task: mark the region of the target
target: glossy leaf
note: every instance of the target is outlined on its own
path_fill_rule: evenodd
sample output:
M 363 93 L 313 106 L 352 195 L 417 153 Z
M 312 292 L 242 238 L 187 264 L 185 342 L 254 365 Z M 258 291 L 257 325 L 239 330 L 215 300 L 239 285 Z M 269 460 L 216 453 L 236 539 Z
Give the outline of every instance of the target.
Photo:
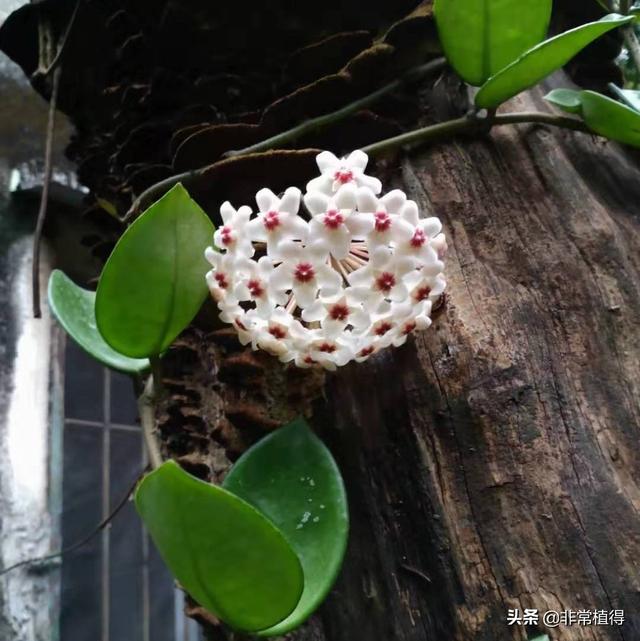
M 481 108 L 494 108 L 524 90 L 536 84 L 550 74 L 564 65 L 589 44 L 609 31 L 634 20 L 631 16 L 626 17 L 616 14 L 610 14 L 599 21 L 586 24 L 561 34 L 542 43 L 524 53 L 520 58 L 496 74 L 485 83 L 476 96 L 476 107 Z
M 540 42 L 546 35 L 551 14 L 552 0 L 437 0 L 434 7 L 435 16 L 441 43 L 448 60 L 459 75 L 469 84 L 482 85 L 487 79 L 512 62 L 525 51 Z
M 236 629 L 251 632 L 268 627 L 282 620 L 296 607 L 303 589 L 303 572 L 297 556 L 281 532 L 255 508 L 223 488 L 206 483 L 185 472 L 173 461 L 168 461 L 144 478 L 137 489 L 135 497 L 136 506 L 163 559 L 181 585 L 199 604 Z
M 93 357 L 108 367 L 125 372 L 135 374 L 142 372 L 149 368 L 149 361 L 145 359 L 133 359 L 116 352 L 105 342 L 97 328 L 94 309 L 95 303 L 95 292 L 83 289 L 77 285 L 62 272 L 54 269 L 49 279 L 48 292 L 49 305 L 54 315 L 68 334 L 87 352 Z
M 577 112 L 592 131 L 609 139 L 640 148 L 640 113 L 604 95 L 591 91 L 574 91 L 572 101 L 579 101 L 579 107 Z M 569 110 L 565 105 L 568 100 L 570 90 L 563 90 L 562 99 L 558 100 L 557 90 L 550 93 L 546 98 L 550 101 L 566 111 L 570 110 L 574 113 L 572 105 Z
M 348 512 L 346 494 L 339 470 L 329 451 L 310 429 L 306 422 L 300 419 L 276 431 L 259 442 L 238 460 L 225 480 L 224 487 L 246 500 L 266 515 L 279 527 L 301 559 L 305 578 L 304 592 L 297 607 L 289 617 L 274 627 L 263 631 L 262 636 L 281 635 L 297 627 L 307 619 L 320 604 L 332 586 L 340 569 L 346 546 L 348 531 Z
M 580 91 L 562 88 L 564 89 L 555 89 L 545 96 L 545 99 L 568 113 L 581 114 L 581 108 Z
M 595 132 L 607 138 L 640 148 L 640 113 L 616 101 L 601 94 L 591 91 L 581 92 L 582 116 L 586 124 Z
M 613 84 L 608 85 L 612 91 L 618 96 L 621 101 L 629 107 L 636 111 L 640 112 L 640 91 L 636 90 L 622 89 Z
M 98 327 L 106 341 L 119 352 L 132 357 L 148 357 L 163 353 L 180 332 L 191 322 L 207 295 L 205 276 L 208 266 L 204 257 L 204 250 L 211 242 L 213 225 L 207 216 L 179 183 L 145 212 L 131 225 L 120 239 L 105 266 L 99 282 L 96 301 L 96 316 Z

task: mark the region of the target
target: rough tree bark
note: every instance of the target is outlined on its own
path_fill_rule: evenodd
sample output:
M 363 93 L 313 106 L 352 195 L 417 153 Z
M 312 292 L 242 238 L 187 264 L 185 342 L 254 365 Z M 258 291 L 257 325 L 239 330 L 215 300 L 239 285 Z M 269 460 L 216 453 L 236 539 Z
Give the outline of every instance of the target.
M 627 620 L 623 627 L 565 627 L 547 631 L 553 641 L 636 641 L 640 636 L 640 393 L 640 171 L 637 153 L 586 136 L 530 126 L 500 128 L 483 140 L 459 139 L 382 161 L 377 167 L 428 211 L 442 218 L 449 242 L 447 298 L 432 327 L 403 348 L 382 353 L 364 365 L 351 365 L 330 376 L 284 370 L 267 356 L 243 351 L 228 330 L 215 330 L 205 317 L 184 335 L 166 359 L 165 383 L 170 395 L 159 412 L 159 428 L 167 452 L 198 476 L 218 481 L 234 458 L 265 432 L 300 412 L 310 415 L 344 471 L 353 526 L 343 572 L 329 598 L 312 621 L 289 638 L 299 641 L 523 641 L 537 630 L 506 626 L 507 609 L 624 609 Z M 435 94 L 423 94 L 435 121 L 465 109 L 458 86 L 449 78 Z M 549 110 L 538 90 L 512 101 L 514 108 Z M 204 622 L 211 639 L 231 638 L 213 619 L 194 606 L 190 612 Z
M 640 343 L 640 177 L 635 154 L 589 137 L 530 126 L 496 130 L 489 140 L 459 141 L 412 153 L 401 161 L 398 182 L 424 209 L 441 216 L 449 241 L 447 299 L 432 328 L 401 349 L 389 350 L 365 365 L 352 365 L 327 378 L 324 397 L 314 403 L 312 420 L 338 459 L 349 493 L 353 529 L 343 572 L 331 596 L 307 629 L 292 635 L 293 640 L 493 641 L 534 637 L 535 628 L 508 628 L 506 610 L 624 609 L 628 620 L 623 627 L 567 627 L 548 631 L 553 641 L 633 641 L 640 633 L 639 399 Z M 233 352 L 218 354 L 222 375 L 205 370 L 196 405 L 227 416 L 238 427 L 260 424 L 266 399 L 274 399 L 272 363 Z M 538 90 L 513 102 L 516 107 L 546 109 Z M 211 350 L 209 337 L 202 337 L 201 349 Z M 205 423 L 220 425 L 211 414 L 204 414 Z M 288 400 L 275 400 L 282 413 Z M 302 386 L 312 399 L 314 386 Z M 293 412 L 301 410 L 297 393 Z M 217 386 L 216 400 L 207 391 Z M 218 473 L 227 463 L 218 458 Z

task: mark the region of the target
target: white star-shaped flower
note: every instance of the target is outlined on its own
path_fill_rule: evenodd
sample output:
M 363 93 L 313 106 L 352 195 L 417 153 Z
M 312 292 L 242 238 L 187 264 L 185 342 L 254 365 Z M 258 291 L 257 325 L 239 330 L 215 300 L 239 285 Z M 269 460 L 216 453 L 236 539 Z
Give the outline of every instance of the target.
M 387 246 L 391 243 L 398 245 L 409 243 L 415 234 L 416 228 L 403 217 L 399 213 L 406 201 L 406 195 L 399 190 L 394 190 L 379 199 L 370 189 L 360 188 L 357 192 L 357 198 L 358 210 L 361 216 L 369 218 L 372 222 L 372 229 L 366 238 L 371 250 L 378 246 Z
M 366 187 L 376 194 L 380 193 L 382 187 L 381 183 L 377 178 L 365 175 L 364 171 L 368 163 L 368 157 L 364 152 L 356 150 L 344 158 L 340 159 L 330 152 L 326 151 L 319 154 L 316 161 L 322 175 L 310 181 L 307 185 L 307 192 L 321 192 L 331 196 L 347 185 L 354 185 L 358 187 Z
M 214 234 L 214 243 L 221 250 L 223 250 L 230 254 L 239 255 L 250 257 L 253 256 L 254 250 L 251 240 L 245 231 L 252 212 L 250 207 L 242 206 L 237 210 L 232 206 L 230 202 L 226 201 L 221 205 L 220 210 L 223 226 L 216 230 Z
M 270 286 L 277 292 L 291 291 L 299 308 L 303 309 L 309 306 L 314 302 L 319 291 L 328 296 L 334 295 L 341 289 L 341 276 L 324 261 L 325 247 L 313 246 L 303 247 L 300 243 L 286 242 L 281 244 L 280 249 L 283 261 L 274 271 L 270 279 Z
M 298 215 L 301 195 L 300 190 L 294 187 L 289 187 L 280 199 L 272 191 L 266 188 L 260 190 L 256 195 L 256 200 L 259 210 L 257 216 L 247 224 L 247 233 L 253 242 L 267 242 L 267 251 L 272 259 L 278 258 L 278 245 L 285 240 L 305 240 L 308 233 L 307 223 Z

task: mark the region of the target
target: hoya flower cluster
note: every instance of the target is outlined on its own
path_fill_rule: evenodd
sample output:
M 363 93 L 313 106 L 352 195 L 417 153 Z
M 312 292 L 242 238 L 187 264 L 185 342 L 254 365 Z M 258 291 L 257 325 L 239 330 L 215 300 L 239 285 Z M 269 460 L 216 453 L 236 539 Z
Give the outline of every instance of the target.
M 398 189 L 381 196 L 381 181 L 364 173 L 368 160 L 366 153 L 356 150 L 343 160 L 326 151 L 318 155 L 317 162 L 321 175 L 308 182 L 304 198 L 298 188 L 290 187 L 280 196 L 265 188 L 256 193 L 257 215 L 247 205 L 236 209 L 227 201 L 220 208 L 223 224 L 213 235 L 216 248 L 208 248 L 205 255 L 213 268 L 206 276 L 209 289 L 221 312 L 220 319 L 235 326 L 241 342 L 274 354 L 283 362 L 293 362 L 300 367 L 321 366 L 330 370 L 354 360 L 363 361 L 384 347 L 402 345 L 412 331 L 429 327 L 432 304 L 445 290 L 442 261 L 447 247 L 438 217 L 420 219 L 417 205 Z

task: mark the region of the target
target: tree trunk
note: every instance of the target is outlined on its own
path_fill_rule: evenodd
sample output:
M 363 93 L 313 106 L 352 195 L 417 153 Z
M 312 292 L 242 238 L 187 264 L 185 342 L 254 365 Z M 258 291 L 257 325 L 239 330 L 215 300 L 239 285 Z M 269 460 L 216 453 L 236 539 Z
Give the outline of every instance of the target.
M 327 398 L 317 414 L 345 475 L 353 520 L 350 546 L 341 580 L 321 615 L 326 640 L 364 639 L 488 641 L 525 638 L 523 629 L 509 629 L 505 623 L 508 608 L 548 610 L 624 609 L 628 619 L 623 627 L 565 627 L 550 632 L 552 640 L 632 640 L 640 638 L 640 448 L 640 370 L 640 173 L 625 151 L 576 135 L 523 127 L 496 131 L 489 141 L 449 145 L 411 155 L 403 164 L 402 176 L 411 197 L 442 218 L 449 242 L 447 305 L 432 327 L 406 347 L 383 354 L 370 365 L 350 367 L 329 380 Z M 545 109 L 538 94 L 517 102 Z
M 426 210 L 441 218 L 449 241 L 446 301 L 430 328 L 400 349 L 387 350 L 361 365 L 353 364 L 326 378 L 315 372 L 286 370 L 270 357 L 241 350 L 229 329 L 212 331 L 212 321 L 204 315 L 165 358 L 168 401 L 158 414 L 165 450 L 198 476 L 218 481 L 235 458 L 259 436 L 297 414 L 308 414 L 338 460 L 348 491 L 352 524 L 349 547 L 341 576 L 326 603 L 305 627 L 289 637 L 298 641 L 523 641 L 545 631 L 553 641 L 636 641 L 640 636 L 640 389 L 640 175 L 636 154 L 587 136 L 531 126 L 501 127 L 483 140 L 457 139 L 378 164 Z M 124 173 L 129 191 L 135 182 L 131 137 L 121 144 L 119 157 L 99 133 L 116 127 L 108 120 L 81 132 L 76 147 L 104 144 L 108 151 L 88 156 L 80 175 L 99 192 L 108 181 L 100 172 Z M 624 626 L 507 626 L 508 609 L 626 611 Z M 435 121 L 461 111 L 458 86 L 450 81 L 426 99 Z M 167 170 L 160 152 L 143 145 L 134 149 L 154 171 Z M 512 101 L 514 108 L 549 110 L 538 90 Z M 210 616 L 193 606 L 190 612 L 204 622 L 212 639 L 231 638 Z M 121 118 L 136 112 L 126 106 L 143 90 L 131 81 Z
M 403 348 L 385 351 L 364 365 L 351 365 L 327 377 L 324 399 L 315 402 L 312 420 L 336 456 L 348 489 L 352 522 L 350 543 L 341 577 L 328 600 L 308 627 L 290 636 L 297 641 L 349 641 L 356 639 L 407 641 L 497 641 L 533 638 L 540 629 L 554 641 L 634 641 L 640 633 L 639 395 L 640 351 L 640 174 L 630 152 L 583 135 L 523 126 L 496 130 L 487 140 L 449 143 L 412 153 L 402 161 L 397 183 L 427 211 L 441 216 L 449 242 L 447 298 L 432 327 Z M 268 384 L 278 366 L 264 358 L 231 350 L 231 354 L 217 354 L 223 382 L 203 373 L 197 404 L 216 386 L 216 411 L 232 419 L 222 422 L 205 413 L 205 423 L 218 425 L 213 438 L 228 447 L 235 427 L 260 429 L 274 396 Z M 508 609 L 550 611 L 625 610 L 624 626 L 507 626 Z M 518 108 L 546 109 L 539 91 L 514 101 Z M 275 401 L 283 414 L 304 410 L 297 393 L 293 404 L 284 397 Z M 208 451 L 206 458 L 222 473 L 227 463 Z M 290 373 L 289 391 L 300 389 L 294 373 Z M 191 340 L 210 351 L 209 337 Z M 306 378 L 309 399 L 315 389 Z

